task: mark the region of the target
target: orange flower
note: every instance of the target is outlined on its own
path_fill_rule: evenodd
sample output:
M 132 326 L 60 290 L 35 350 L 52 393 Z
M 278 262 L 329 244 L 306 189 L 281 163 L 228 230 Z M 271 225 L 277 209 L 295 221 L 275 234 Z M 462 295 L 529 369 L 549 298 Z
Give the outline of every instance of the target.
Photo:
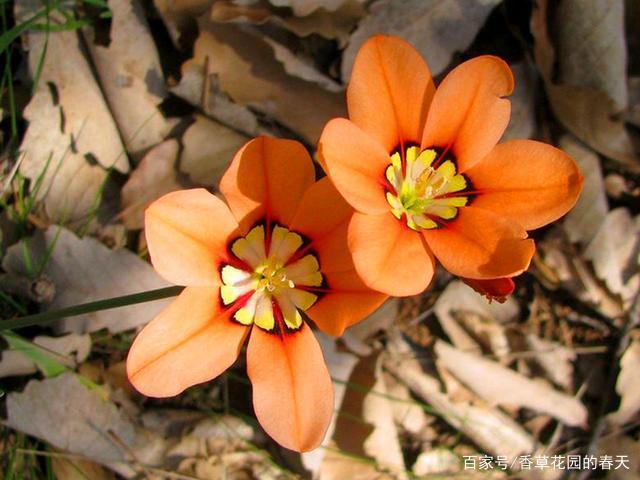
M 334 119 L 326 125 L 319 143 L 319 152 L 325 169 L 342 195 L 357 211 L 349 225 L 349 244 L 358 273 L 367 285 L 379 291 L 398 296 L 417 294 L 430 285 L 435 269 L 434 256 L 453 274 L 475 280 L 483 280 L 515 276 L 527 269 L 535 249 L 533 240 L 527 238 L 527 230 L 538 228 L 564 215 L 575 203 L 581 189 L 582 178 L 574 161 L 563 152 L 549 145 L 529 140 L 518 140 L 497 144 L 509 121 L 510 103 L 505 97 L 513 91 L 513 75 L 505 62 L 493 56 L 482 56 L 463 63 L 448 74 L 436 91 L 426 63 L 412 46 L 397 37 L 375 36 L 364 44 L 357 56 L 346 95 L 350 119 Z
M 176 300 L 143 329 L 133 343 L 127 361 L 128 377 L 136 389 L 147 396 L 164 397 L 176 395 L 188 387 L 215 378 L 234 363 L 248 334 L 247 360 L 248 374 L 253 386 L 253 402 L 256 416 L 267 433 L 285 447 L 300 451 L 312 450 L 321 442 L 333 412 L 333 388 L 319 345 L 305 319 L 308 315 L 322 331 L 337 335 L 380 305 L 386 296 L 368 289 L 356 275 L 347 245 L 347 227 L 353 211 L 326 178 L 316 182 L 313 164 L 305 149 L 297 142 L 260 137 L 248 142 L 235 156 L 219 186 L 227 203 L 203 189 L 179 191 L 167 194 L 149 206 L 145 216 L 146 236 L 152 263 L 159 274 L 169 281 L 186 287 Z

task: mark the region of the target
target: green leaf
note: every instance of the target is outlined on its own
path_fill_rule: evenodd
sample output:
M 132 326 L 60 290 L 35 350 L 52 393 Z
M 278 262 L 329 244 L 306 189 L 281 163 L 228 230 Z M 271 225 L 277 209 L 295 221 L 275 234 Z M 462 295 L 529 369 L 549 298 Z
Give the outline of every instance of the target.
M 12 332 L 4 332 L 2 335 L 9 344 L 12 350 L 21 352 L 34 362 L 46 377 L 54 377 L 68 371 L 68 368 L 55 360 L 51 357 L 51 353 L 28 340 Z

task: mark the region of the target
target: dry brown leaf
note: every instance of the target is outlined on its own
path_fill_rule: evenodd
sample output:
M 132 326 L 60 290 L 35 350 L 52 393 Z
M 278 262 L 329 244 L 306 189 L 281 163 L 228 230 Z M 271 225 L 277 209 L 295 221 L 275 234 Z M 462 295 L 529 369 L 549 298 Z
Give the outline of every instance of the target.
M 461 458 L 449 449 L 445 448 L 435 448 L 420 453 L 417 458 L 412 468 L 413 473 L 418 476 L 441 475 L 449 475 L 457 473 L 461 473 Z
M 196 26 L 194 19 L 198 16 L 206 12 L 215 0 L 154 0 L 153 3 L 164 23 L 175 46 L 179 48 L 182 47 L 182 32 Z
M 95 463 L 89 461 L 72 458 L 68 458 L 55 456 L 51 458 L 51 465 L 55 478 L 67 480 L 115 480 L 115 474 L 107 470 L 103 467 Z
M 287 74 L 318 85 L 330 92 L 340 92 L 344 90 L 344 87 L 333 80 L 329 77 L 318 70 L 312 64 L 310 59 L 296 55 L 286 47 L 278 42 L 268 37 L 264 37 L 264 41 L 273 49 L 275 57 L 283 66 Z
M 151 202 L 165 194 L 185 187 L 184 182 L 180 182 L 175 168 L 180 144 L 174 139 L 169 139 L 155 146 L 146 154 L 121 190 L 122 209 L 121 217 L 125 226 L 131 230 L 141 229 L 144 225 L 144 211 Z
M 218 0 L 211 6 L 210 19 L 215 22 L 248 22 L 259 25 L 267 23 L 277 27 L 285 28 L 300 37 L 307 37 L 313 34 L 317 34 L 328 39 L 335 39 L 341 48 L 347 43 L 351 32 L 365 12 L 361 2 L 357 0 L 347 0 L 335 11 L 330 12 L 321 8 L 308 15 L 302 17 L 287 15 L 280 16 L 280 11 L 268 8 L 262 3 L 246 5 L 242 4 L 238 5 L 231 0 Z
M 309 15 L 320 8 L 330 12 L 336 11 L 351 0 L 269 0 L 270 3 L 277 7 L 288 7 L 292 9 L 295 15 L 301 17 Z M 360 2 L 364 2 L 364 0 L 357 0 Z
M 363 320 L 348 328 L 341 337 L 347 347 L 356 354 L 363 356 L 371 355 L 373 351 L 371 344 L 371 339 L 380 332 L 386 332 L 397 318 L 399 303 L 398 298 L 390 298 L 381 305 L 378 309 Z
M 542 368 L 550 380 L 555 384 L 567 391 L 571 391 L 573 386 L 573 362 L 576 358 L 576 353 L 557 342 L 550 341 L 540 338 L 537 335 L 531 334 L 526 336 L 527 347 L 533 351 L 535 360 Z
M 570 155 L 576 162 L 584 178 L 583 190 L 575 206 L 565 217 L 563 223 L 564 229 L 571 241 L 585 246 L 589 244 L 600 228 L 608 212 L 608 203 L 605 195 L 602 171 L 597 155 L 572 136 L 568 135 L 561 137 L 560 147 Z
M 88 334 L 82 335 L 73 333 L 59 337 L 37 336 L 32 340 L 34 344 L 42 348 L 42 353 L 46 356 L 57 362 L 70 368 L 74 368 L 88 357 L 91 349 L 91 339 Z M 2 354 L 0 362 L 0 378 L 8 376 L 23 375 L 28 375 L 36 372 L 38 368 L 36 364 L 23 353 L 18 350 L 5 350 Z
M 383 372 L 384 381 L 387 392 L 394 399 L 391 403 L 394 419 L 397 425 L 401 426 L 403 430 L 417 437 L 424 428 L 428 427 L 429 419 L 422 408 L 414 402 L 407 386 L 400 382 L 387 372 Z
M 503 455 L 512 460 L 523 454 L 530 454 L 536 449 L 536 441 L 520 425 L 505 414 L 497 409 L 486 406 L 475 406 L 465 402 L 454 402 L 445 394 L 440 391 L 440 382 L 435 378 L 425 373 L 417 360 L 406 359 L 406 352 L 409 348 L 404 341 L 396 341 L 393 348 L 400 350 L 385 359 L 385 368 L 405 384 L 419 397 L 441 415 L 441 417 L 453 427 L 467 436 L 485 451 L 494 455 Z
M 372 464 L 335 449 L 329 449 L 323 462 L 318 476 L 318 480 L 342 480 L 346 479 L 353 480 L 396 480 L 393 475 L 380 472 Z
M 627 66 L 627 52 L 624 19 L 624 0 L 611 0 L 604 2 L 597 0 L 564 0 L 558 4 L 553 21 L 557 55 L 558 83 L 587 87 L 606 93 L 614 103 L 617 114 L 627 107 L 628 99 L 626 76 Z
M 129 453 L 126 449 L 134 445 L 136 433 L 133 426 L 112 403 L 106 401 L 98 391 L 86 387 L 74 373 L 65 373 L 56 377 L 39 381 L 31 380 L 21 393 L 10 393 L 7 397 L 7 423 L 10 427 L 43 440 L 60 449 L 86 457 L 102 464 L 128 460 Z
M 526 62 L 510 65 L 515 81 L 515 88 L 513 94 L 508 98 L 511 102 L 511 116 L 506 130 L 501 141 L 524 138 L 531 138 L 535 136 L 536 130 L 537 80 L 537 72 Z
M 535 41 L 535 57 L 544 81 L 552 110 L 562 124 L 581 140 L 602 154 L 626 164 L 637 170 L 637 159 L 623 121 L 611 118 L 620 110 L 611 96 L 620 95 L 613 92 L 605 92 L 590 85 L 597 84 L 602 85 L 604 81 L 596 80 L 592 72 L 604 69 L 602 60 L 600 56 L 606 54 L 608 44 L 617 45 L 619 35 L 625 34 L 621 23 L 619 31 L 614 31 L 614 39 L 602 40 L 612 28 L 608 24 L 618 22 L 622 17 L 622 0 L 604 3 L 593 0 L 577 1 L 589 7 L 574 9 L 570 20 L 563 18 L 559 23 L 571 22 L 577 23 L 576 17 L 584 15 L 589 16 L 582 26 L 589 28 L 589 35 L 571 40 L 585 43 L 584 48 L 590 51 L 588 59 L 597 63 L 585 63 L 584 68 L 592 73 L 585 79 L 570 79 L 578 83 L 557 83 L 553 73 L 556 55 L 549 33 L 547 22 L 547 0 L 539 2 L 532 15 L 531 28 Z M 612 64 L 614 73 L 618 67 L 621 56 L 627 56 L 625 51 L 620 52 L 618 45 Z M 568 66 L 566 71 L 571 71 L 571 76 L 575 76 L 577 69 Z M 584 57 L 576 56 L 571 62 L 581 62 Z M 603 18 L 602 24 L 598 19 L 597 14 Z M 612 73 L 607 72 L 605 78 L 608 79 Z M 614 79 L 614 83 L 620 80 Z
M 638 266 L 639 260 L 638 253 L 640 238 L 640 227 L 636 219 L 632 218 L 630 212 L 625 208 L 618 208 L 608 212 L 597 233 L 584 251 L 584 257 L 592 261 L 596 275 L 603 280 L 612 293 L 621 295 L 623 301 L 630 301 L 638 290 L 640 283 L 640 274 L 638 274 Z
M 93 29 L 87 28 L 83 31 L 106 97 L 128 151 L 135 156 L 163 140 L 171 128 L 171 123 L 166 120 L 157 108 L 166 95 L 166 88 L 158 54 L 141 6 L 136 0 L 109 0 L 108 4 L 113 16 L 111 21 L 110 42 L 106 47 L 96 43 Z
M 463 51 L 470 45 L 491 11 L 501 0 L 407 0 L 401 1 L 379 0 L 371 6 L 371 13 L 361 21 L 357 29 L 353 34 L 343 56 L 342 77 L 345 82 L 349 79 L 356 53 L 365 41 L 372 35 L 382 33 L 400 36 L 412 44 L 426 59 L 433 75 L 438 75 L 449 65 L 452 55 L 457 51 Z
M 637 380 L 638 371 L 640 370 L 640 340 L 636 337 L 627 348 L 622 357 L 620 363 L 620 371 L 616 385 L 616 391 L 621 399 L 618 410 L 608 415 L 608 420 L 614 424 L 621 426 L 629 422 L 640 409 L 640 384 Z
M 179 170 L 187 175 L 195 184 L 210 186 L 217 186 L 224 172 L 235 154 L 250 138 L 201 115 L 197 115 L 194 122 L 185 132 L 182 139 L 183 148 L 179 163 Z
M 50 97 L 51 88 L 56 89 L 52 104 L 61 107 L 64 119 L 57 118 L 60 124 L 57 128 L 68 136 L 67 142 L 63 144 L 63 149 L 69 148 L 72 142 L 74 151 L 84 155 L 92 155 L 94 161 L 106 168 L 114 168 L 123 173 L 129 172 L 128 161 L 115 124 L 89 65 L 82 52 L 76 31 L 46 32 L 31 31 L 22 39 L 28 52 L 29 70 L 32 76 L 37 71 L 44 49 L 46 48 L 37 90 L 35 96 Z M 16 1 L 16 20 L 23 20 L 37 12 L 41 7 L 40 2 L 29 0 Z M 35 107 L 31 107 L 30 122 L 35 121 L 41 112 L 34 112 Z M 54 24 L 60 17 L 52 16 L 51 20 Z M 45 162 L 47 157 L 36 159 L 41 162 Z M 37 106 L 44 106 L 33 98 Z M 58 148 L 54 145 L 48 145 L 49 149 Z M 22 144 L 28 143 L 25 138 Z
M 236 103 L 253 108 L 280 122 L 286 127 L 300 134 L 310 143 L 316 143 L 326 122 L 332 118 L 346 115 L 345 104 L 342 94 L 328 92 L 317 85 L 288 75 L 281 63 L 276 60 L 272 49 L 261 37 L 244 31 L 230 24 L 217 24 L 201 22 L 202 31 L 194 46 L 194 57 L 183 65 L 183 75 L 188 75 L 189 70 L 196 70 L 190 74 L 196 76 L 206 70 L 209 81 L 217 80 L 218 87 Z M 199 96 L 198 104 L 202 103 Z
M 56 242 L 44 271 L 52 280 L 56 286 L 57 295 L 51 303 L 44 307 L 48 310 L 54 310 L 88 302 L 166 287 L 168 284 L 158 276 L 150 265 L 128 250 L 111 250 L 92 237 L 80 238 L 70 231 L 58 226 L 53 226 L 43 232 L 39 231 L 29 241 L 28 246 L 35 265 L 39 265 L 43 260 L 47 247 Z M 59 330 L 84 333 L 106 328 L 115 333 L 140 326 L 148 322 L 171 301 L 166 299 L 119 308 L 115 310 L 105 310 L 63 319 L 57 324 Z M 16 244 L 8 250 L 2 265 L 5 270 L 17 273 L 25 273 L 24 263 L 21 244 Z
M 640 129 L 640 75 L 635 77 L 629 77 L 629 110 L 627 116 L 627 121 L 633 124 Z
M 489 336 L 489 342 L 499 351 L 504 353 L 507 346 L 498 326 L 511 320 L 517 316 L 519 312 L 518 304 L 511 297 L 503 304 L 495 302 L 490 303 L 484 298 L 461 281 L 452 281 L 439 297 L 434 306 L 434 310 L 444 330 L 457 347 L 465 351 L 481 353 L 481 349 L 477 342 L 470 336 L 456 319 L 456 315 L 462 316 L 466 313 L 472 313 L 493 321 L 495 336 Z
M 483 399 L 492 404 L 513 407 L 526 407 L 538 412 L 546 413 L 571 426 L 586 426 L 588 413 L 584 405 L 576 398 L 557 391 L 545 383 L 529 379 L 518 373 L 499 364 L 472 353 L 463 352 L 441 341 L 437 341 L 435 348 L 439 363 L 475 392 Z
M 402 450 L 400 446 L 399 435 L 394 420 L 393 400 L 389 399 L 387 389 L 382 372 L 382 356 L 378 356 L 375 367 L 375 382 L 364 400 L 362 419 L 373 426 L 373 430 L 364 442 L 363 449 L 368 456 L 376 460 L 377 464 L 386 471 L 393 472 L 395 477 L 400 479 L 407 478 Z

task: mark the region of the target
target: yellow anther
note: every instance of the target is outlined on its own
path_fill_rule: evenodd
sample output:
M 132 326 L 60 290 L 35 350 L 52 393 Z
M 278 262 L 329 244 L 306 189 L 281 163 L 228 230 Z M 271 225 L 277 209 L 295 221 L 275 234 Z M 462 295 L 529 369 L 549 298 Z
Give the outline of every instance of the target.
M 467 187 L 467 181 L 463 175 L 457 173 L 455 162 L 446 159 L 439 165 L 433 165 L 437 155 L 435 150 L 429 149 L 420 152 L 418 147 L 409 147 L 404 154 L 405 168 L 403 173 L 401 156 L 396 152 L 390 158 L 390 164 L 384 173 L 393 190 L 385 194 L 391 211 L 396 218 L 400 219 L 404 216 L 409 227 L 415 230 L 437 228 L 442 221 L 451 220 L 457 216 L 458 208 L 465 206 L 468 202 L 468 197 L 464 196 L 464 191 Z M 459 191 L 460 195 L 454 196 L 450 195 Z

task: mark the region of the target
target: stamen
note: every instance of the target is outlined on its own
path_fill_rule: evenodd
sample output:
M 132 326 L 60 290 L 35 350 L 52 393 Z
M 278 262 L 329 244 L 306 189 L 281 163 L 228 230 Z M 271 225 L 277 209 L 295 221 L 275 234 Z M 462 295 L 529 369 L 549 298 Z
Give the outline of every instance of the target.
M 437 228 L 442 222 L 454 219 L 457 215 L 459 208 L 465 206 L 468 202 L 468 197 L 463 194 L 468 185 L 466 178 L 461 174 L 457 174 L 456 164 L 451 159 L 438 158 L 436 164 L 437 152 L 432 149 L 427 149 L 420 152 L 417 146 L 407 148 L 403 164 L 400 156 L 397 152 L 390 156 L 390 164 L 385 171 L 385 175 L 392 189 L 386 193 L 386 199 L 390 206 L 391 213 L 399 220 L 406 216 L 406 224 L 412 229 L 417 230 Z M 460 192 L 456 197 L 451 195 Z
M 318 260 L 314 255 L 308 254 L 300 258 L 295 255 L 303 244 L 302 236 L 277 224 L 267 236 L 263 225 L 259 225 L 250 230 L 247 236 L 234 241 L 231 246 L 231 251 L 239 260 L 238 265 L 246 265 L 246 270 L 233 265 L 224 265 L 221 271 L 222 286 L 220 288 L 222 303 L 231 308 L 236 301 L 243 302 L 234 313 L 233 319 L 244 325 L 254 324 L 267 331 L 281 331 L 285 326 L 290 330 L 299 329 L 302 323 L 302 316 L 300 312 L 308 309 L 318 300 L 318 295 L 305 290 L 324 284 Z M 268 249 L 266 236 L 270 238 L 270 245 Z M 291 264 L 286 263 L 295 258 Z

